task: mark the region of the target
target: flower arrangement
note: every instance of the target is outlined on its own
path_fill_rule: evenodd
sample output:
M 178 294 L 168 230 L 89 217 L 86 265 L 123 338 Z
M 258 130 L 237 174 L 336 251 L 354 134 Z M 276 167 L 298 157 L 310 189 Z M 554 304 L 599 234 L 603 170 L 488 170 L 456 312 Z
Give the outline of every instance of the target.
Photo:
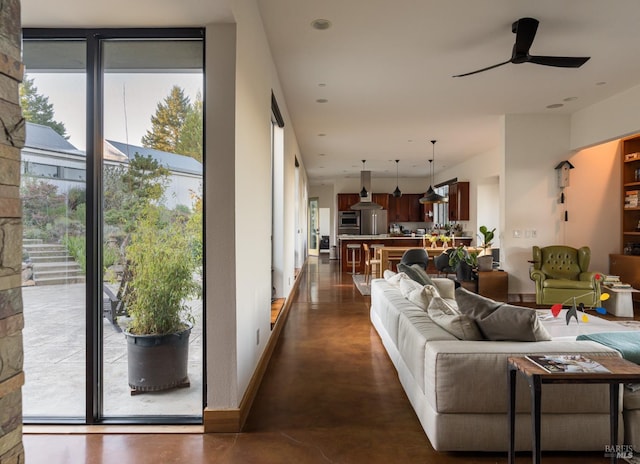
M 447 235 L 442 234 L 442 235 L 439 236 L 439 239 L 442 243 L 443 248 L 447 248 L 448 247 L 448 243 L 451 239 L 452 238 Z

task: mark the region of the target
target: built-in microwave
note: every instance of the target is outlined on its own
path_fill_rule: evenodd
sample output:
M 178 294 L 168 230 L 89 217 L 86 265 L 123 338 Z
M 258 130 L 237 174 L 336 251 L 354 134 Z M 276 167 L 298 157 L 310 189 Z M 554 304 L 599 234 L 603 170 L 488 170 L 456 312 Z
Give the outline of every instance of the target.
M 360 211 L 339 211 L 339 221 L 338 228 L 360 228 Z

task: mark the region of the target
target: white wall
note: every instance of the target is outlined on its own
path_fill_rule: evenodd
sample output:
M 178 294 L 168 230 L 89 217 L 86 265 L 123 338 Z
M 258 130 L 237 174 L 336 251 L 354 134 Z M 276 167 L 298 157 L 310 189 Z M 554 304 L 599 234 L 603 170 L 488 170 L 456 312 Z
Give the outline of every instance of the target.
M 209 25 L 206 32 L 206 102 L 207 170 L 205 183 L 206 193 L 206 247 L 207 281 L 206 292 L 207 328 L 207 409 L 234 409 L 238 407 L 270 336 L 271 268 L 271 137 L 270 130 L 272 88 L 285 120 L 283 175 L 283 266 L 284 293 L 290 292 L 294 273 L 295 222 L 294 195 L 301 193 L 306 196 L 307 180 L 303 165 L 299 169 L 299 187 L 294 182 L 294 157 L 299 151 L 280 88 L 255 0 L 238 0 L 232 5 L 236 24 Z M 301 219 L 306 222 L 306 206 L 302 207 Z

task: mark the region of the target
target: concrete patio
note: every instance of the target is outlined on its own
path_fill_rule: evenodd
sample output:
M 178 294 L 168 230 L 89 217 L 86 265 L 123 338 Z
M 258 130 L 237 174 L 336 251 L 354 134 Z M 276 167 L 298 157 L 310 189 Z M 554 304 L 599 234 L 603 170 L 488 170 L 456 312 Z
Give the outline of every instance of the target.
M 23 332 L 24 340 L 24 369 L 26 380 L 23 390 L 23 413 L 26 420 L 30 418 L 55 417 L 85 419 L 85 284 L 80 284 L 23 287 L 25 328 Z M 131 396 L 127 381 L 127 350 L 125 336 L 114 328 L 106 319 L 102 319 L 104 334 L 104 417 L 181 415 L 202 416 L 202 303 L 199 299 L 191 304 L 196 323 L 190 337 L 189 362 L 188 371 L 191 387 L 169 391 L 148 393 Z

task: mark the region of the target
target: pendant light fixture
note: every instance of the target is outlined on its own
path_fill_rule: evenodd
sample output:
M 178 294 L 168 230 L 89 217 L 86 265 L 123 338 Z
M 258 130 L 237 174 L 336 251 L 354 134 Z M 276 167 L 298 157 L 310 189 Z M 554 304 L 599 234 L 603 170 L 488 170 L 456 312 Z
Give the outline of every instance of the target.
M 371 194 L 367 190 L 367 186 L 371 190 L 371 171 L 365 171 L 365 164 L 366 160 L 362 160 L 363 165 L 363 169 L 361 172 L 361 181 L 362 189 L 360 192 L 360 201 L 350 207 L 353 210 L 380 210 L 384 207 L 380 205 L 371 201 Z
M 448 198 L 440 195 L 435 192 L 432 186 L 434 181 L 434 170 L 435 150 L 435 146 L 436 140 L 431 140 L 432 146 L 432 159 L 428 161 L 430 164 L 431 178 L 429 187 L 424 197 L 420 198 L 419 201 L 421 204 L 425 204 L 442 203 L 448 202 Z
M 398 166 L 399 160 L 395 160 L 396 166 L 396 187 L 393 193 L 392 192 L 393 197 L 398 198 L 399 198 L 402 196 L 402 192 L 400 190 L 398 186 Z
M 361 175 L 362 185 L 362 189 L 360 192 L 360 197 L 362 198 L 366 198 L 368 194 L 368 193 L 364 185 L 364 182 L 362 177 Z M 364 173 L 365 171 L 365 166 L 366 160 L 362 160 L 363 166 L 362 172 Z

